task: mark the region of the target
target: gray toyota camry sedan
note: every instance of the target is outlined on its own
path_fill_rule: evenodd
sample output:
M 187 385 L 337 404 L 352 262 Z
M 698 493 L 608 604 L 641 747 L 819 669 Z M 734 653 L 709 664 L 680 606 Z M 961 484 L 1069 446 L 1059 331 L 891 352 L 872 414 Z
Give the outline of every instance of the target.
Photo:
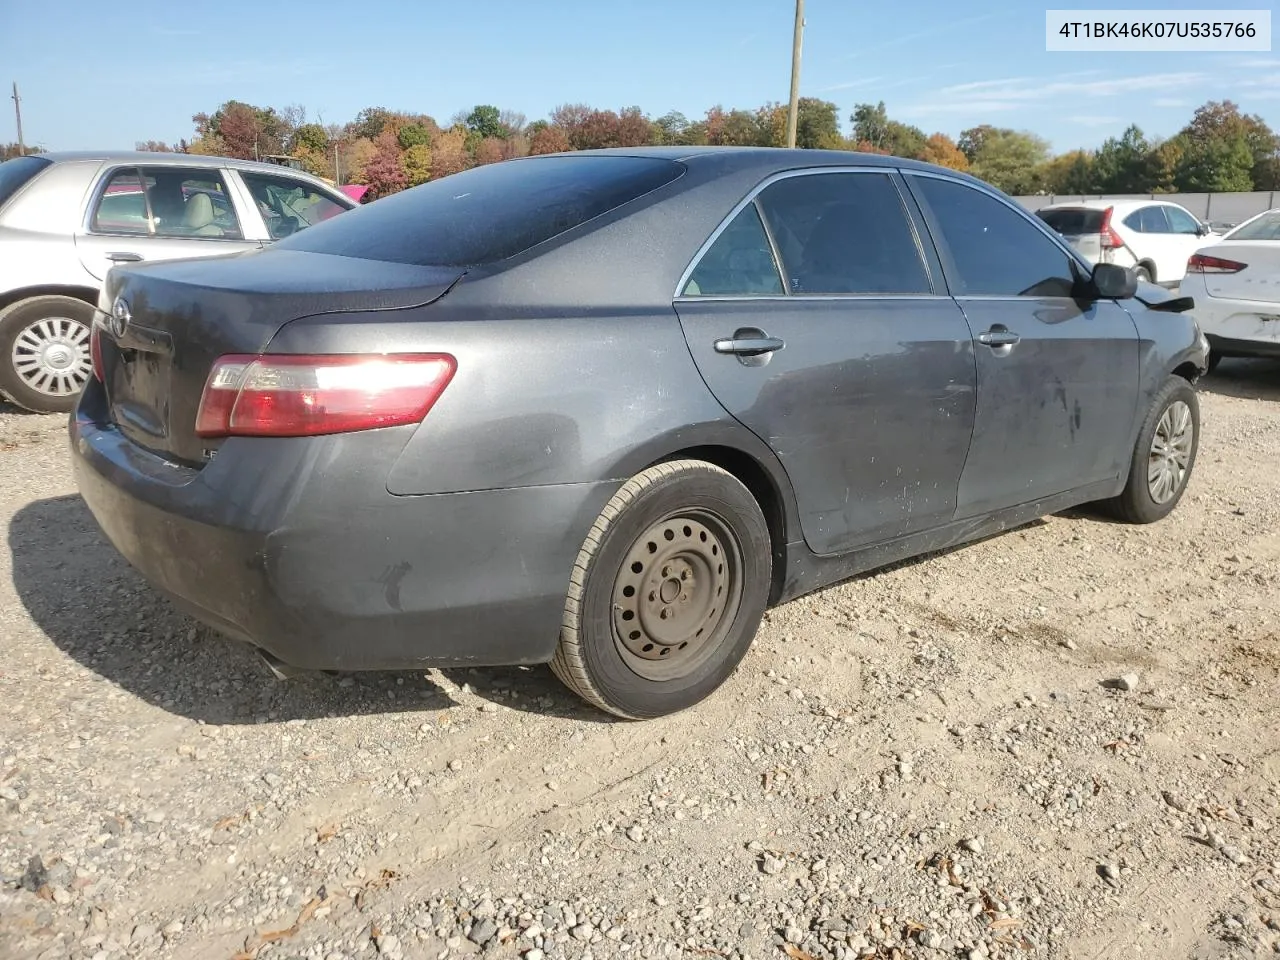
M 585 152 L 513 160 L 446 177 L 319 224 L 260 251 L 225 258 L 118 266 L 109 273 L 93 323 L 93 375 L 69 422 L 79 487 L 108 538 L 137 569 L 201 621 L 258 647 L 278 672 L 545 663 L 586 700 L 623 718 L 649 718 L 691 706 L 714 691 L 743 659 L 767 607 L 883 564 L 971 540 L 1090 501 L 1128 522 L 1158 521 L 1177 505 L 1193 469 L 1200 427 L 1195 381 L 1206 368 L 1207 348 L 1185 299 L 1135 279 L 1124 267 L 1086 264 L 1045 225 L 1002 194 L 963 174 L 900 159 L 841 152 L 686 147 Z

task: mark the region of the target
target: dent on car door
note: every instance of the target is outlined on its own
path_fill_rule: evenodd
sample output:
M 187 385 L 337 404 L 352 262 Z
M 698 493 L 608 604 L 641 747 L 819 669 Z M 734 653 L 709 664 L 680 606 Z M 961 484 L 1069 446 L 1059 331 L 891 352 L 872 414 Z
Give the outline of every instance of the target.
M 882 169 L 844 172 L 812 171 L 785 176 L 768 184 L 732 218 L 697 261 L 675 303 L 696 364 L 724 408 L 772 447 L 788 475 L 796 496 L 803 536 L 815 553 L 834 554 L 950 521 L 974 417 L 974 367 L 970 329 L 955 302 L 935 289 L 925 253 L 894 174 Z
M 957 517 L 964 518 L 1062 493 L 1119 476 L 1128 464 L 1138 390 L 1139 351 L 1136 327 L 1128 313 L 1115 302 L 1076 299 L 1085 269 L 1049 233 L 1008 202 L 967 183 L 928 175 L 912 175 L 908 180 L 924 208 L 953 292 L 976 335 L 978 399 L 973 440 L 959 486 Z
M 117 168 L 106 173 L 92 197 L 85 227 L 75 239 L 81 260 L 90 274 L 101 281 L 114 263 L 121 263 L 219 255 L 258 247 L 257 242 L 247 240 L 222 172 L 213 168 L 174 167 Z

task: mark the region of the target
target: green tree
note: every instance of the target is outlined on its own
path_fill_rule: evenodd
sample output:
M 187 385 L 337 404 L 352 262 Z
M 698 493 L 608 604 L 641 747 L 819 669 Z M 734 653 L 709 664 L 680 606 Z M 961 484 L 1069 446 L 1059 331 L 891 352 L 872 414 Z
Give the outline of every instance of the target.
M 412 121 L 401 126 L 397 132 L 397 140 L 402 150 L 407 151 L 415 146 L 430 146 L 432 139 L 431 131 L 424 123 Z
M 296 128 L 293 133 L 292 140 L 293 151 L 315 151 L 324 152 L 328 146 L 329 138 L 327 132 L 320 123 L 306 123 Z
M 654 121 L 655 142 L 661 145 L 687 145 L 689 141 L 687 140 L 690 124 L 686 117 L 678 111 L 671 111 Z
M 889 121 L 883 100 L 876 105 L 865 103 L 856 105 L 849 119 L 853 126 L 853 138 L 855 142 L 883 150 L 888 150 L 889 134 Z
M 476 105 L 465 119 L 465 125 L 482 140 L 486 138 L 505 138 L 511 131 L 502 123 L 500 110 L 495 106 L 489 105 Z
M 1149 193 L 1153 190 L 1152 149 L 1139 127 L 1131 124 L 1119 138 L 1109 137 L 1098 150 L 1094 159 L 1094 179 L 1097 190 L 1104 193 L 1127 194 Z
M 1005 129 L 989 128 L 983 132 L 971 161 L 970 173 L 1011 195 L 1027 195 L 1036 193 L 1041 187 L 1039 172 L 1050 154 L 1046 140 L 1028 132 Z

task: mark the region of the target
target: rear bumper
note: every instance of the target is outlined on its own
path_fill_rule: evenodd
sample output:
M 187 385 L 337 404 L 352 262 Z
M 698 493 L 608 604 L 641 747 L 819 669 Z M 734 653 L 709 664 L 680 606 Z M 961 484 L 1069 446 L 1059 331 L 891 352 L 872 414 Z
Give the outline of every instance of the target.
M 1206 333 L 1212 352 L 1224 357 L 1237 357 L 1280 358 L 1280 338 L 1264 339 L 1239 339 L 1219 336 L 1211 333 Z
M 555 650 L 570 569 L 590 525 L 617 484 L 573 484 L 401 498 L 385 491 L 382 468 L 403 445 L 389 431 L 302 440 L 226 442 L 214 461 L 200 471 L 180 470 L 141 450 L 112 428 L 83 413 L 84 401 L 69 423 L 74 469 L 81 495 L 109 540 L 140 573 L 192 615 L 227 635 L 257 645 L 288 665 L 305 669 L 352 670 L 537 663 L 550 660 Z

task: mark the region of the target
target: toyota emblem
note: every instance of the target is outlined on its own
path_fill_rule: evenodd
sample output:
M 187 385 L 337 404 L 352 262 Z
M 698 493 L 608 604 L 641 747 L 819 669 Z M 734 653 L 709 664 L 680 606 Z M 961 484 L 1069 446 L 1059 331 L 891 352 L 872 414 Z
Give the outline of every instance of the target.
M 117 339 L 123 336 L 131 319 L 131 312 L 128 302 L 122 298 L 116 298 L 113 304 L 111 313 L 108 319 L 111 332 Z

